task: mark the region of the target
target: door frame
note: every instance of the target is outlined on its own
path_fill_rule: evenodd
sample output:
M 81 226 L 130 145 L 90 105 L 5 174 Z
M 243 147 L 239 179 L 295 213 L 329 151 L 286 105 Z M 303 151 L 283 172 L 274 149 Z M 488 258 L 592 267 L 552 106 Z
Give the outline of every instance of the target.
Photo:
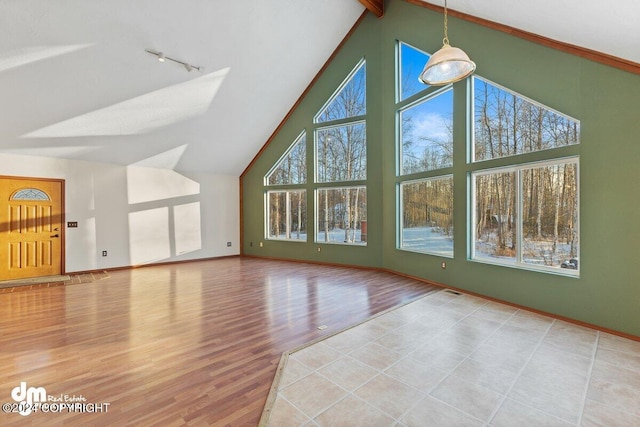
M 0 175 L 0 179 L 3 179 L 17 181 L 37 181 L 56 182 L 60 184 L 61 189 L 60 212 L 60 252 L 60 274 L 66 274 L 66 261 L 65 257 L 66 251 L 66 225 L 65 218 L 66 214 L 65 199 L 66 201 L 65 192 L 65 180 L 57 178 L 30 177 L 24 176 L 18 176 Z

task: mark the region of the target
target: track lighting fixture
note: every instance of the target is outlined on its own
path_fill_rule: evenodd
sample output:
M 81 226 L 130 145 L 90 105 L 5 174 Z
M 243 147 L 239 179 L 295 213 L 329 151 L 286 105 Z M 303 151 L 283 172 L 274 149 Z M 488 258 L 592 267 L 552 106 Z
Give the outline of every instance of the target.
M 158 52 L 146 49 L 148 50 L 145 51 L 151 54 L 155 55 L 160 62 L 165 62 L 166 60 L 174 62 L 183 65 L 188 72 L 190 72 L 193 70 L 201 71 L 202 67 L 193 65 L 186 62 L 175 59 L 167 56 L 162 52 Z

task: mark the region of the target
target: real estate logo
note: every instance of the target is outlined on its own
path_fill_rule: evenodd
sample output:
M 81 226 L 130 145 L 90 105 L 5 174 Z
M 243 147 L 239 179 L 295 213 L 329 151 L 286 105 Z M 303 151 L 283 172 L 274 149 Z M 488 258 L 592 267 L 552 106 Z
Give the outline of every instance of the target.
M 78 395 L 61 394 L 57 396 L 49 395 L 44 387 L 27 387 L 27 383 L 22 381 L 19 386 L 14 387 L 10 393 L 13 403 L 2 403 L 2 409 L 4 413 L 17 413 L 23 416 L 27 416 L 34 412 L 57 413 L 104 413 L 108 412 L 110 404 L 106 402 L 98 403 L 87 402 L 87 400 L 84 396 Z
M 35 403 L 47 402 L 47 394 L 44 387 L 31 387 L 27 388 L 26 382 L 21 382 L 19 386 L 15 387 L 11 392 L 11 396 L 18 404 L 17 408 L 20 415 L 25 416 L 30 415 L 36 406 Z

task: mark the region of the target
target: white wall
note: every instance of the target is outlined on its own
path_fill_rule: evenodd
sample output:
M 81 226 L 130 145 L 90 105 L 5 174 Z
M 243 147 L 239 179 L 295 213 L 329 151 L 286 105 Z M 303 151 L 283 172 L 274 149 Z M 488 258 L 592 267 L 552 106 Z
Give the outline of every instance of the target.
M 128 166 L 30 156 L 24 156 L 0 153 L 0 175 L 65 179 L 65 193 L 66 273 L 82 271 L 173 261 L 235 255 L 239 254 L 239 179 L 235 176 L 201 173 L 184 176 L 172 170 L 133 166 Z M 78 228 L 66 228 L 67 221 L 78 221 Z M 102 250 L 107 250 L 108 256 L 102 257 Z M 232 247 L 227 247 L 227 242 L 232 242 Z

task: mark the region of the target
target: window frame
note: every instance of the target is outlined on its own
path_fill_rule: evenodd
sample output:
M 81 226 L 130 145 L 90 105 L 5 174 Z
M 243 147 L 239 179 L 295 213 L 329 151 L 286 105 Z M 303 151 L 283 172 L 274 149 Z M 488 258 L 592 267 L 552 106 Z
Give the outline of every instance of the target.
M 307 130 L 303 129 L 294 140 L 293 142 L 284 153 L 274 164 L 264 176 L 263 181 L 263 185 L 266 187 L 292 186 L 296 186 L 305 185 L 308 181 L 308 170 L 306 170 L 307 161 L 308 153 L 306 136 L 306 131 Z M 299 143 L 304 142 L 305 152 L 305 172 L 304 182 L 295 183 L 273 184 L 269 183 L 269 179 L 274 172 L 279 168 L 282 163 L 293 151 Z
M 403 234 L 404 228 L 403 220 L 404 214 L 404 197 L 403 186 L 424 182 L 445 179 L 451 179 L 452 197 L 451 203 L 452 207 L 451 216 L 452 226 L 452 230 L 455 230 L 454 221 L 454 217 L 453 206 L 455 198 L 454 197 L 454 176 L 451 172 L 450 174 L 440 175 L 408 180 L 403 180 L 397 183 L 397 214 L 398 218 L 397 227 L 397 233 L 396 246 L 398 250 L 452 259 L 454 258 L 455 250 L 455 243 L 452 231 L 451 240 L 452 246 L 451 253 L 447 254 L 426 250 L 411 249 L 403 246 L 404 238 Z
M 425 86 L 420 90 L 405 96 L 403 95 L 404 85 L 403 87 L 404 77 L 402 74 L 403 68 L 403 45 L 417 52 L 426 56 L 424 63 L 425 64 L 432 55 L 423 50 L 416 47 L 411 44 L 398 39 L 396 39 L 396 72 L 395 97 L 395 103 L 397 104 L 402 103 L 421 94 L 426 90 L 434 88 L 435 87 L 421 82 L 419 83 Z M 418 77 L 424 65 L 419 68 Z M 417 76 L 415 81 L 418 81 Z
M 367 188 L 366 182 L 358 181 L 354 181 L 349 183 L 352 185 L 328 186 L 316 187 L 314 190 L 314 202 L 315 206 L 314 213 L 314 227 L 315 231 L 314 236 L 314 243 L 319 244 L 344 245 L 354 247 L 364 247 L 368 246 L 368 239 L 362 243 L 351 242 L 327 241 L 319 240 L 318 237 L 320 233 L 319 225 L 321 205 L 319 201 L 319 193 L 322 191 L 353 189 L 359 188 L 364 189 L 366 198 Z M 364 211 L 368 213 L 368 200 L 365 204 Z M 362 239 L 362 229 L 360 229 L 360 230 Z M 359 222 L 363 221 L 362 218 Z M 364 221 L 367 221 L 366 217 Z
M 469 218 L 468 237 L 468 261 L 514 268 L 525 270 L 555 274 L 571 277 L 580 277 L 580 264 L 576 270 L 572 269 L 528 263 L 523 260 L 523 247 L 524 243 L 523 232 L 523 172 L 531 169 L 572 164 L 576 166 L 576 220 L 575 229 L 580 243 L 580 159 L 578 155 L 563 157 L 556 157 L 540 161 L 526 162 L 473 170 L 468 172 L 468 183 L 469 203 L 468 214 Z M 515 173 L 516 207 L 516 218 L 515 222 L 516 230 L 516 253 L 514 261 L 485 257 L 476 257 L 476 251 L 477 231 L 476 226 L 478 218 L 477 203 L 476 178 L 480 176 L 492 175 L 498 173 Z M 580 260 L 580 244 L 578 244 L 576 258 Z
M 317 244 L 345 245 L 352 247 L 367 247 L 368 241 L 363 244 L 356 243 L 318 240 L 319 231 L 318 226 L 320 216 L 319 212 L 320 206 L 318 199 L 319 191 L 339 190 L 347 188 L 362 188 L 367 192 L 368 157 L 367 122 L 366 118 L 368 109 L 367 102 L 367 84 L 368 78 L 366 57 L 362 57 L 351 70 L 337 88 L 313 117 L 313 123 L 311 128 L 313 132 L 313 151 L 312 155 L 313 173 L 313 223 L 314 229 L 313 242 Z M 362 125 L 364 134 L 364 176 L 360 179 L 336 181 L 319 181 L 318 133 L 327 129 L 346 127 L 355 125 Z M 350 83 L 352 78 L 364 67 L 364 93 L 365 109 L 363 114 L 323 121 L 319 120 L 325 110 L 336 98 L 339 93 Z M 369 208 L 366 204 L 364 209 L 367 213 Z
M 303 129 L 286 150 L 263 177 L 264 193 L 264 213 L 263 217 L 264 225 L 264 240 L 294 242 L 306 242 L 308 239 L 308 203 L 307 194 L 308 172 L 307 168 L 308 162 L 308 142 L 306 129 Z M 276 193 L 285 193 L 286 206 L 285 213 L 285 236 L 290 236 L 295 232 L 290 228 L 292 227 L 291 220 L 292 216 L 290 203 L 291 193 L 302 193 L 305 201 L 305 222 L 307 230 L 305 233 L 307 237 L 303 239 L 298 239 L 289 237 L 281 238 L 276 236 L 272 236 L 270 227 L 271 219 L 271 210 L 270 199 L 271 195 Z M 304 164 L 305 168 L 304 175 L 304 182 L 296 183 L 279 183 L 273 184 L 269 183 L 269 179 L 274 172 L 280 167 L 282 163 L 301 142 L 304 146 L 305 154 Z
M 366 120 L 360 119 L 351 121 L 316 127 L 313 133 L 314 142 L 313 149 L 314 171 L 314 182 L 316 186 L 321 185 L 336 185 L 342 183 L 362 182 L 366 182 L 367 178 L 367 131 Z M 357 125 L 362 125 L 364 132 L 364 163 L 365 161 L 364 170 L 364 178 L 351 180 L 332 181 L 324 180 L 320 181 L 319 172 L 320 168 L 319 165 L 318 144 L 319 142 L 318 133 L 327 129 L 332 129 L 353 126 Z
M 453 99 L 454 95 L 454 90 L 453 85 L 449 84 L 441 87 L 428 87 L 426 92 L 422 91 L 418 93 L 416 98 L 410 97 L 408 103 L 406 99 L 396 105 L 396 175 L 400 178 L 420 174 L 434 174 L 439 175 L 440 171 L 452 169 L 453 165 L 453 157 L 450 165 L 414 172 L 404 172 L 404 157 L 403 146 L 404 142 L 402 124 L 402 114 L 410 109 L 435 99 L 440 96 L 450 92 Z M 452 135 L 451 147 L 453 155 L 453 146 L 455 142 Z
M 468 163 L 473 163 L 490 162 L 502 160 L 509 162 L 509 159 L 519 156 L 525 156 L 537 153 L 543 153 L 542 156 L 547 156 L 546 152 L 557 150 L 566 149 L 579 146 L 581 142 L 581 121 L 567 114 L 563 113 L 540 102 L 530 98 L 493 81 L 479 75 L 475 74 L 469 77 L 467 86 L 468 96 L 468 107 L 467 128 L 469 142 L 467 155 Z M 476 101 L 475 94 L 475 79 L 481 80 L 486 84 L 488 84 L 508 93 L 512 94 L 529 103 L 549 111 L 568 120 L 576 122 L 579 126 L 577 136 L 577 143 L 554 147 L 550 147 L 538 150 L 519 153 L 510 154 L 498 157 L 482 159 L 476 159 L 475 105 Z M 548 154 L 552 157 L 554 155 Z
M 339 86 L 332 93 L 327 100 L 313 117 L 312 119 L 313 127 L 326 126 L 330 123 L 335 123 L 343 121 L 349 122 L 366 117 L 367 105 L 367 81 L 366 58 L 362 57 L 343 80 Z M 364 67 L 364 96 L 365 112 L 364 114 L 323 121 L 319 121 L 321 117 L 330 104 L 335 100 L 337 95 L 350 83 L 352 78 L 359 72 L 362 67 Z
M 448 84 L 441 86 L 424 85 L 423 89 L 403 98 L 402 93 L 402 45 L 405 45 L 430 57 L 432 54 L 417 48 L 409 43 L 396 39 L 395 96 L 394 114 L 395 122 L 395 139 L 394 143 L 395 159 L 396 206 L 395 211 L 395 250 L 410 252 L 422 255 L 451 259 L 455 257 L 455 239 L 453 233 L 451 237 L 454 249 L 450 256 L 438 253 L 412 250 L 402 247 L 403 214 L 402 205 L 402 184 L 426 180 L 433 180 L 451 177 L 455 183 L 453 169 L 456 160 L 452 157 L 452 164 L 448 166 L 415 172 L 403 173 L 403 146 L 402 116 L 403 112 L 422 103 L 428 102 L 451 90 L 454 101 L 452 123 L 453 125 L 455 118 L 455 88 L 453 84 Z M 452 209 L 453 226 L 455 230 L 455 213 Z M 452 136 L 452 154 L 456 143 Z
M 265 240 L 307 243 L 309 234 L 308 217 L 307 191 L 306 188 L 299 188 L 295 189 L 287 188 L 274 188 L 265 191 L 265 198 L 264 202 L 265 210 L 265 222 L 264 226 L 265 232 Z M 270 194 L 285 193 L 286 207 L 285 218 L 285 236 L 290 236 L 294 234 L 291 221 L 292 220 L 291 205 L 291 193 L 301 193 L 301 197 L 305 202 L 306 224 L 307 224 L 305 234 L 307 238 L 301 239 L 286 237 L 282 238 L 271 236 L 270 221 L 271 223 Z
M 318 212 L 319 206 L 317 198 L 318 191 L 340 190 L 346 188 L 363 188 L 366 195 L 367 187 L 368 163 L 367 118 L 367 82 L 368 78 L 366 57 L 361 57 L 351 69 L 342 81 L 327 99 L 319 110 L 311 118 L 310 122 L 297 137 L 263 177 L 263 202 L 264 210 L 263 215 L 265 239 L 275 241 L 313 242 L 317 243 L 344 244 L 363 247 L 368 244 L 340 242 L 331 242 L 317 241 L 318 230 L 317 226 L 319 217 Z M 363 166 L 357 179 L 337 181 L 319 181 L 318 155 L 318 133 L 326 129 L 354 126 L 361 126 L 363 134 Z M 291 228 L 290 197 L 291 193 L 305 191 L 306 209 L 306 239 L 296 239 L 272 237 L 270 228 L 271 216 L 270 202 L 271 194 L 278 193 L 286 193 L 287 207 L 286 227 Z M 278 183 L 270 184 L 269 179 L 304 136 L 305 140 L 305 152 L 306 160 L 305 181 L 298 183 Z M 326 110 L 340 95 L 343 90 L 351 83 L 353 78 L 362 71 L 362 94 L 358 83 L 358 91 L 353 91 L 359 101 L 362 95 L 363 104 L 357 115 L 324 120 L 322 118 Z M 365 195 L 364 215 L 366 219 L 367 208 Z

